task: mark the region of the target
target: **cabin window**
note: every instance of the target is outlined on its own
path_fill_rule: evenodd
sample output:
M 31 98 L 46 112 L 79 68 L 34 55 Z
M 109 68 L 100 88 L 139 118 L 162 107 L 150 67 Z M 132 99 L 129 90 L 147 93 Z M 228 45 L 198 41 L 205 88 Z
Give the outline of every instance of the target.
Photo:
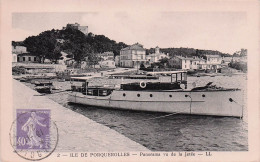
M 34 57 L 34 61 L 36 61 L 36 57 Z
M 28 61 L 31 61 L 31 57 L 28 57 Z
M 23 61 L 25 61 L 25 57 L 23 57 Z
M 202 94 L 202 97 L 205 97 L 205 94 Z
M 107 90 L 99 90 L 98 93 L 99 96 L 107 96 L 108 93 Z
M 124 98 L 126 95 L 124 92 L 123 94 Z
M 87 90 L 87 95 L 93 95 L 93 91 L 91 90 Z
M 153 97 L 152 93 L 151 95 L 150 93 L 150 97 Z
M 140 97 L 140 94 L 137 94 L 137 97 Z
M 111 90 L 103 89 L 88 89 L 87 91 L 87 95 L 96 96 L 107 96 L 111 94 Z M 82 89 L 83 91 L 84 93 L 84 89 Z
M 169 97 L 172 97 L 172 95 L 169 95 Z

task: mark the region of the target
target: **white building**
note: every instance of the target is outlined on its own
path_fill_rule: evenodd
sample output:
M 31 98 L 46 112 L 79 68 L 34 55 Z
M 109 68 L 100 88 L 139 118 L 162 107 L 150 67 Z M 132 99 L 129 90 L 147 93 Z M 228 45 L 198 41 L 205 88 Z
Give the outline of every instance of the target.
M 120 56 L 119 55 L 115 57 L 115 64 L 116 66 L 120 66 Z
M 28 49 L 24 46 L 12 46 L 12 53 L 18 54 L 27 53 L 28 53 L 27 50 Z
M 65 65 L 69 66 L 73 66 L 73 65 L 76 61 L 72 58 L 67 59 L 65 61 Z
M 163 53 L 161 53 L 159 48 L 158 45 L 155 49 L 155 53 L 147 55 L 146 58 L 146 59 L 151 65 L 151 63 L 160 62 L 158 61 L 164 58 L 168 58 L 169 60 L 169 56 Z
M 74 24 L 67 24 L 67 26 L 62 28 L 64 29 L 62 30 L 69 29 L 67 28 L 75 29 L 80 31 L 86 35 L 88 34 L 88 26 L 80 26 L 80 24 L 76 23 Z
M 105 61 L 100 61 L 99 64 L 100 67 L 103 68 L 116 68 L 115 63 L 115 61 L 113 60 L 103 60 Z
M 17 55 L 17 62 L 18 62 L 33 63 L 34 61 L 34 63 L 39 62 L 39 58 L 36 56 L 32 54 L 28 53 L 25 53 Z
M 18 56 L 19 54 L 28 53 L 27 50 L 27 48 L 23 46 L 12 46 L 12 62 L 18 62 Z
M 222 59 L 220 55 L 206 55 L 206 59 L 207 58 L 205 63 L 200 63 L 199 65 L 199 69 L 217 69 L 221 67 Z
M 192 69 L 199 69 L 199 64 L 207 63 L 205 62 L 207 61 L 201 58 L 195 57 L 189 57 L 175 56 L 171 61 L 170 65 L 171 64 L 174 67 L 180 69 L 187 69 L 185 70 Z
M 17 62 L 18 60 L 18 54 L 12 53 L 12 62 Z
M 142 45 L 138 43 L 137 43 L 125 48 L 124 48 L 120 50 L 120 66 L 123 67 L 140 67 L 141 64 L 146 62 L 146 58 L 145 54 L 146 52 Z
M 112 52 L 103 52 L 105 53 L 100 53 L 96 55 L 101 59 L 99 60 L 114 60 L 114 53 Z

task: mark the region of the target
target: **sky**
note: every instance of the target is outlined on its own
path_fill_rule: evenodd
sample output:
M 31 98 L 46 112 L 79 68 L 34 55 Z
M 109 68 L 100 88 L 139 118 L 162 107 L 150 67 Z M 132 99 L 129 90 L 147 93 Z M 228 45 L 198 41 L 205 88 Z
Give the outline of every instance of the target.
M 211 12 L 207 11 L 203 12 L 192 12 L 188 11 L 174 12 L 146 12 L 142 9 L 141 11 L 131 12 L 122 11 L 118 12 L 102 12 L 72 13 L 53 12 L 21 13 L 12 13 L 12 33 L 14 41 L 23 41 L 27 36 L 36 35 L 44 31 L 54 29 L 61 29 L 68 23 L 78 23 L 83 26 L 88 26 L 90 32 L 104 35 L 118 42 L 123 42 L 130 45 L 137 42 L 145 46 L 143 48 L 153 48 L 157 46 L 161 48 L 177 47 L 187 47 L 191 48 L 217 50 L 223 52 L 232 54 L 242 48 L 246 48 L 247 42 L 246 36 L 247 28 L 247 16 L 246 12 Z

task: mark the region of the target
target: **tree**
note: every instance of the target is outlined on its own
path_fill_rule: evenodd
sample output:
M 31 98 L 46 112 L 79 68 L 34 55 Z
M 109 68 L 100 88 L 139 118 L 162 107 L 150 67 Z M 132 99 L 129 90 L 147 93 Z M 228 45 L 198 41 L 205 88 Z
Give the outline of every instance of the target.
M 61 56 L 60 51 L 60 47 L 57 47 L 57 43 L 55 33 L 51 33 L 55 31 L 47 31 L 42 33 L 37 36 L 33 36 L 29 37 L 24 40 L 24 44 L 27 48 L 28 51 L 36 56 L 37 56 L 40 58 L 40 62 L 44 63 L 44 62 L 46 58 L 54 61 L 57 62 L 58 58 L 59 60 Z
M 56 62 L 61 58 L 61 51 L 65 51 L 69 53 L 69 57 L 74 58 L 80 64 L 87 56 L 92 61 L 94 65 L 97 63 L 97 59 L 95 57 L 94 53 L 101 53 L 111 51 L 115 54 L 115 56 L 120 54 L 120 49 L 127 47 L 126 43 L 121 42 L 117 43 L 116 41 L 110 39 L 103 35 L 95 35 L 91 33 L 87 35 L 83 34 L 82 32 L 76 29 L 69 28 L 64 30 L 56 30 L 52 29 L 52 30 L 45 31 L 36 36 L 32 36 L 25 39 L 23 42 L 29 52 L 39 57 L 43 64 L 45 59 L 49 59 Z M 65 40 L 61 44 L 57 43 L 57 39 L 61 39 Z M 12 44 L 16 44 L 14 41 Z
M 57 42 L 54 50 L 51 54 L 50 52 L 50 57 L 49 55 L 50 60 L 54 61 L 56 64 L 59 59 L 64 59 L 60 56 L 62 56 L 61 51 L 61 45 L 58 43 Z

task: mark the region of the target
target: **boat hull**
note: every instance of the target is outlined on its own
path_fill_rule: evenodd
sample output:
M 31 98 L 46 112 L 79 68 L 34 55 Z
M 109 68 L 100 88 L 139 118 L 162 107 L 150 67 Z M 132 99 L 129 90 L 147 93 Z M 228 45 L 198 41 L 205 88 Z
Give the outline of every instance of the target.
M 134 91 L 114 90 L 111 95 L 107 96 L 93 96 L 85 95 L 81 93 L 77 92 L 72 92 L 69 96 L 68 100 L 73 103 L 103 107 L 110 108 L 133 110 L 143 111 L 164 112 L 169 113 L 190 114 L 203 115 L 224 116 L 243 117 L 243 102 L 242 98 L 241 91 L 237 90 L 223 91 L 199 91 L 195 92 L 191 91 L 140 91 Z

